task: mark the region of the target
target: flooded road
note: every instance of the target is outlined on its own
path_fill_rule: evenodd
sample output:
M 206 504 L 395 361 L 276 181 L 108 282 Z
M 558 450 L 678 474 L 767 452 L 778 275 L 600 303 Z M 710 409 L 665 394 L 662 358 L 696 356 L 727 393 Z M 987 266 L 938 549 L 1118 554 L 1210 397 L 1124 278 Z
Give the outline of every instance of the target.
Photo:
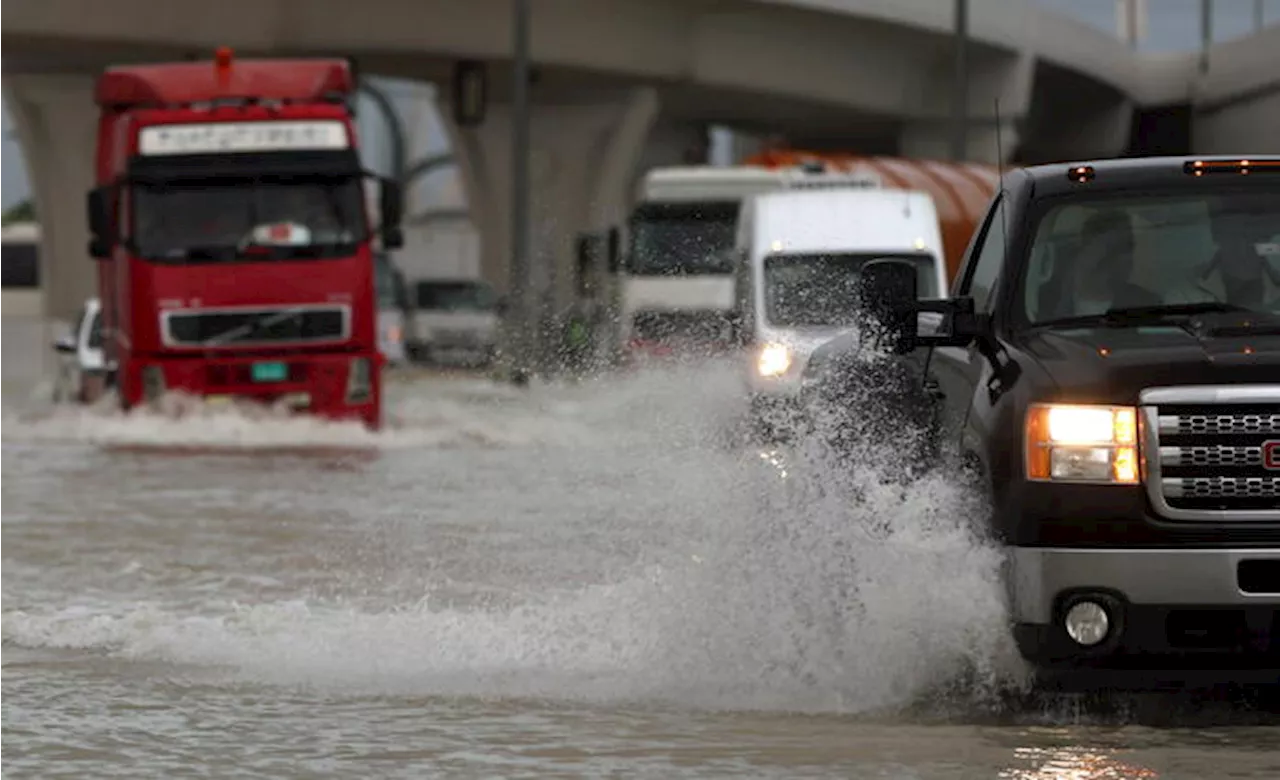
M 33 409 L 26 400 L 6 398 L 3 434 L 3 731 L 5 768 L 11 777 L 500 777 L 1267 778 L 1280 776 L 1280 717 L 1227 701 L 1125 699 L 1101 710 L 1070 699 L 1015 706 L 997 694 L 1020 676 L 1006 637 L 996 554 L 970 532 L 971 501 L 942 481 L 924 481 L 903 492 L 871 491 L 859 506 L 800 488 L 771 453 L 737 443 L 729 433 L 739 411 L 730 374 L 703 370 L 521 392 L 475 380 L 414 380 L 391 389 L 391 429 L 375 436 L 352 427 L 236 416 L 123 419 L 109 412 Z

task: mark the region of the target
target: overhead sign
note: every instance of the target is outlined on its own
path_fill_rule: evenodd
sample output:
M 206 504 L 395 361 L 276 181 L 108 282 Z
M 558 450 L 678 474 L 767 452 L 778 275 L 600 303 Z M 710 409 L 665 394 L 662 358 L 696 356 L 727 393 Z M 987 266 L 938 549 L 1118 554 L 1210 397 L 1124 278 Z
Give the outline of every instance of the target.
M 337 120 L 313 121 L 266 121 L 160 125 L 143 128 L 139 136 L 139 153 L 144 156 L 235 153 L 310 150 L 332 150 L 349 148 L 350 144 L 344 124 Z

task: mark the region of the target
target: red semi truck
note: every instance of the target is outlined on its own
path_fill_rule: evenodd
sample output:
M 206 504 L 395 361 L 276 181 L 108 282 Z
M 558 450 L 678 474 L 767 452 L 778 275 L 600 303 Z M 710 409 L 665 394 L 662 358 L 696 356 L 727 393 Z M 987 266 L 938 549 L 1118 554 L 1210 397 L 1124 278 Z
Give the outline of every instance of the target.
M 90 255 L 97 259 L 108 361 L 117 365 L 115 385 L 125 409 L 154 402 L 170 391 L 181 391 L 213 403 L 245 399 L 329 418 L 360 420 L 373 429 L 381 426 L 381 357 L 376 330 L 374 241 L 389 249 L 401 245 L 401 197 L 397 182 L 380 180 L 378 230 L 371 226 L 365 197 L 367 173 L 361 166 L 351 104 L 355 83 L 346 60 L 233 60 L 229 49 L 219 49 L 213 61 L 110 68 L 98 80 L 95 99 L 100 107 L 95 188 L 89 194 Z

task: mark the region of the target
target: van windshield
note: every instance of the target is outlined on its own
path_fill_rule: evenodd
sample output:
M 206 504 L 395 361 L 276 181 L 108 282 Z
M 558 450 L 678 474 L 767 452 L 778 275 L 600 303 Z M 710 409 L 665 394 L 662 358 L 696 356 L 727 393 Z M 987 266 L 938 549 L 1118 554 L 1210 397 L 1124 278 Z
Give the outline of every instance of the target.
M 910 261 L 916 266 L 919 294 L 922 298 L 937 297 L 935 258 L 927 253 L 825 253 L 821 254 L 777 254 L 764 258 L 764 291 L 766 320 L 770 325 L 790 327 L 845 327 L 854 323 L 858 299 L 858 281 L 862 266 L 871 260 L 892 258 Z

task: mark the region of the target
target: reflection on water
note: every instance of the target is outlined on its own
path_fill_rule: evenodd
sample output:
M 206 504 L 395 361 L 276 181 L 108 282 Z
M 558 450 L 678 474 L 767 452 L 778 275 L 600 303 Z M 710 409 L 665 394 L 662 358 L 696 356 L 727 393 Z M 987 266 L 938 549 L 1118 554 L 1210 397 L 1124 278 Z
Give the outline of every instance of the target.
M 1128 780 L 1159 777 L 1160 773 L 1152 769 L 1128 763 L 1116 756 L 1115 751 L 1097 751 L 1085 748 L 1044 748 L 1026 747 L 1014 749 L 1015 756 L 1018 760 L 1033 764 L 1034 768 L 1013 768 L 1001 771 L 999 777 L 1013 780 Z

